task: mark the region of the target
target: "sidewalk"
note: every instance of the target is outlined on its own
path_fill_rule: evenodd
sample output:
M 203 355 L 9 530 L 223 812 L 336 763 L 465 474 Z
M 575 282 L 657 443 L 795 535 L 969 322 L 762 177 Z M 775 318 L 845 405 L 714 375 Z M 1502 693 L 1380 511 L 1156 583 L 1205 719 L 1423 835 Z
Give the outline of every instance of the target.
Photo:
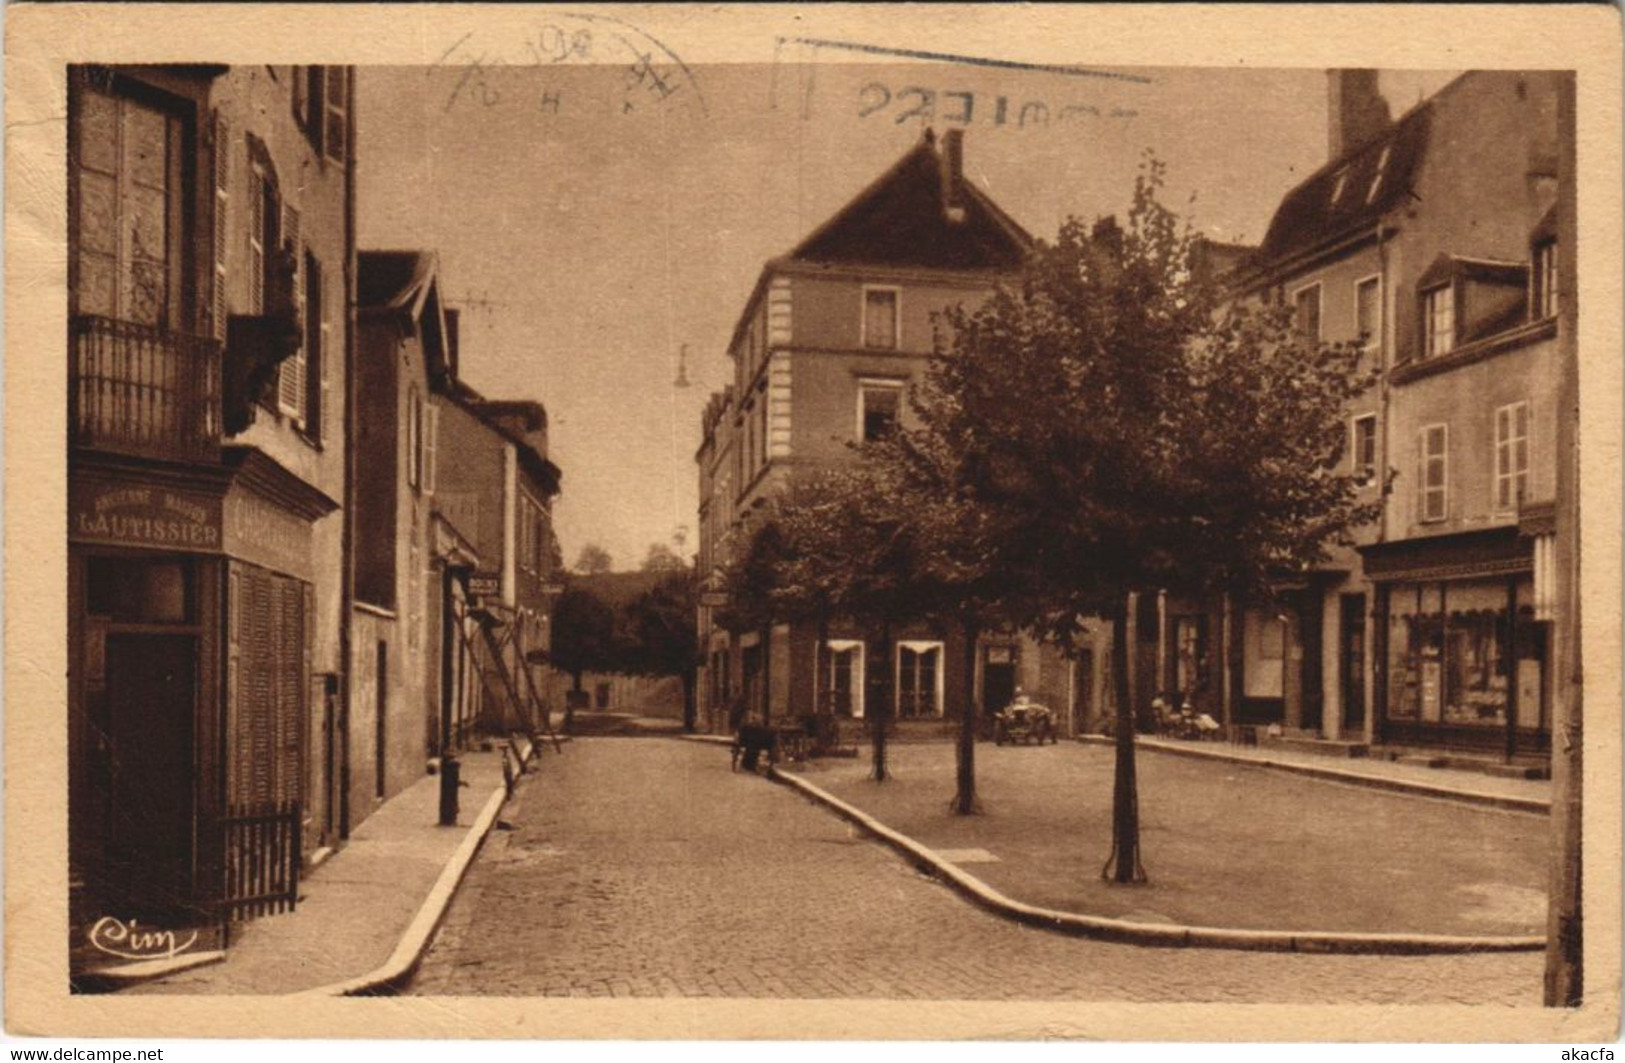
M 1136 739 L 1137 748 L 1162 753 L 1244 763 L 1358 785 L 1368 785 L 1526 811 L 1550 811 L 1551 780 L 1499 777 L 1461 768 L 1435 768 L 1378 757 L 1349 758 L 1328 756 L 1270 746 L 1250 747 L 1226 743 L 1141 736 Z M 1083 736 L 1080 742 L 1110 746 L 1113 740 L 1099 736 Z
M 301 900 L 293 912 L 249 921 L 236 926 L 234 942 L 223 961 L 124 989 L 122 994 L 286 994 L 320 989 L 361 978 L 400 958 L 395 955 L 407 939 L 430 933 L 450 900 L 442 877 L 457 879 L 464 868 L 454 866 L 475 851 L 484 832 L 490 830 L 503 787 L 501 752 L 495 751 L 460 754 L 462 782 L 457 828 L 438 827 L 440 776 L 426 775 L 383 805 L 354 831 L 347 843 L 301 883 Z M 547 770 L 552 745 L 531 755 L 528 771 Z
M 867 748 L 856 761 L 817 760 L 781 771 L 788 780 L 810 783 L 1021 906 L 1156 927 L 1203 927 L 1313 935 L 1400 935 L 1509 940 L 1539 937 L 1544 931 L 1548 824 L 1545 816 L 1327 782 L 1237 761 L 1154 754 L 1148 747 L 1137 757 L 1143 858 L 1150 884 L 1130 888 L 1102 882 L 1101 867 L 1111 847 L 1113 751 L 1109 745 L 976 746 L 977 785 L 984 815 L 961 817 L 947 811 L 954 792 L 955 755 L 952 744 L 891 746 L 892 779 L 881 785 L 870 780 Z M 1497 788 L 1527 780 L 1473 780 Z

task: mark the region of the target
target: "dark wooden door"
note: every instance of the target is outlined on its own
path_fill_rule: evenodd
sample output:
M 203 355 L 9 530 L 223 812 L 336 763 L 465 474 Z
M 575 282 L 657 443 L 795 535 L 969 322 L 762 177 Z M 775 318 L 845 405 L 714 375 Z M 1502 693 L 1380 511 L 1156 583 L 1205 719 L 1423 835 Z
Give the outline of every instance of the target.
M 1366 599 L 1364 594 L 1346 594 L 1341 597 L 1340 636 L 1340 683 L 1343 707 L 1342 714 L 1343 729 L 1347 732 L 1363 732 L 1365 724 L 1365 660 L 1366 656 L 1365 605 Z
M 1302 593 L 1298 606 L 1298 644 L 1302 657 L 1300 672 L 1302 708 L 1302 728 L 1307 731 L 1321 731 L 1324 720 L 1324 699 L 1322 658 L 1323 646 L 1323 594 L 1318 588 Z
M 982 704 L 984 714 L 991 714 L 1000 712 L 1014 700 L 1016 681 L 1016 670 L 1013 661 L 995 662 L 989 660 L 984 663 L 982 690 Z
M 161 924 L 186 919 L 193 901 L 194 770 L 193 731 L 196 696 L 197 646 L 193 636 L 115 633 L 108 636 L 106 648 L 109 812 L 107 866 L 110 880 L 105 894 L 120 910 L 107 913 Z

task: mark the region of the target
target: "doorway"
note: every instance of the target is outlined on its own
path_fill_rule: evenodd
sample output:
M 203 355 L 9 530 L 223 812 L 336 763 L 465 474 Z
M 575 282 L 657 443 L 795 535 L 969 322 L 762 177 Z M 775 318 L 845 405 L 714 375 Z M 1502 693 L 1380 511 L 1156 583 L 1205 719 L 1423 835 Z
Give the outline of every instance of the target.
M 1366 599 L 1364 594 L 1344 594 L 1340 601 L 1340 646 L 1339 663 L 1343 729 L 1345 734 L 1364 732 L 1365 724 Z
M 1014 700 L 1016 684 L 1016 665 L 1014 648 L 1009 646 L 987 646 L 984 650 L 984 658 L 981 697 L 983 714 L 990 716 L 1000 712 Z
M 122 898 L 121 917 L 162 924 L 187 918 L 193 891 L 194 796 L 192 791 L 197 663 L 197 641 L 192 635 L 109 633 L 106 643 L 106 716 L 107 872 L 110 878 L 108 895 Z

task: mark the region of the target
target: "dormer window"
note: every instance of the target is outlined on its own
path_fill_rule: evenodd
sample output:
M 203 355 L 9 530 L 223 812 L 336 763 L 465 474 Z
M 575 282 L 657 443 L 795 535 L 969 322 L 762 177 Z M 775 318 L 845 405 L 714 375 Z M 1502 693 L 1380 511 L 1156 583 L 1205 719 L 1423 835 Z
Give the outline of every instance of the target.
M 1532 250 L 1531 293 L 1530 304 L 1531 318 L 1538 320 L 1554 316 L 1558 310 L 1558 273 L 1557 244 L 1553 238 L 1537 243 Z
M 1334 180 L 1334 184 L 1329 203 L 1333 206 L 1338 205 L 1345 190 L 1349 174 L 1346 167 L 1337 172 Z
M 1453 284 L 1447 283 L 1421 292 L 1422 341 L 1422 354 L 1425 359 L 1446 354 L 1455 347 L 1456 324 L 1454 289 Z
M 1391 144 L 1383 148 L 1377 161 L 1374 173 L 1365 199 L 1368 205 L 1374 202 L 1381 189 L 1385 175 L 1386 167 L 1389 161 L 1391 152 Z

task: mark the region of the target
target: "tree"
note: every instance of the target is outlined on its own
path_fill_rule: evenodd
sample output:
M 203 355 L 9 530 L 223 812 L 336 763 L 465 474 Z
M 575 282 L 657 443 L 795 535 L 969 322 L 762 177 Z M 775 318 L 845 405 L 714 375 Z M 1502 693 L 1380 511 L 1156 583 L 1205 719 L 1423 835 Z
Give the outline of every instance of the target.
M 590 543 L 583 547 L 574 566 L 576 572 L 583 574 L 597 574 L 611 571 L 613 564 L 612 556 L 603 548 L 597 544 Z
M 615 614 L 609 605 L 584 588 L 574 587 L 563 592 L 554 608 L 552 637 L 549 658 L 550 664 L 572 676 L 573 692 L 581 693 L 583 672 L 614 670 L 617 650 Z M 567 699 L 565 729 L 567 733 L 573 721 L 573 703 Z
M 696 626 L 697 584 L 694 570 L 684 566 L 666 574 L 657 584 L 627 604 L 624 615 L 627 642 L 622 652 L 619 670 L 642 675 L 675 675 L 681 679 L 684 695 L 683 724 L 686 733 L 695 730 L 697 672 L 701 657 Z
M 684 571 L 687 567 L 686 563 L 672 547 L 662 543 L 653 543 L 649 547 L 641 567 L 643 572 L 653 572 L 668 573 Z
M 922 421 L 917 428 L 899 431 L 865 448 L 892 505 L 909 514 L 916 551 L 910 595 L 920 611 L 944 626 L 956 626 L 962 637 L 964 699 L 956 750 L 956 791 L 949 808 L 954 814 L 967 815 L 982 811 L 975 784 L 975 746 L 978 725 L 974 695 L 979 637 L 983 631 L 1006 620 L 1025 593 L 1021 583 L 1024 570 L 1007 549 L 1008 533 L 998 508 L 976 505 L 971 474 L 949 437 L 938 429 L 945 423 L 937 410 L 923 405 L 917 393 L 910 402 Z
M 1140 852 L 1132 704 L 1126 682 L 1130 594 L 1160 590 L 1269 594 L 1273 579 L 1322 560 L 1327 542 L 1377 512 L 1356 504 L 1354 477 L 1338 474 L 1344 403 L 1370 383 L 1355 348 L 1313 345 L 1293 330 L 1288 307 L 1226 305 L 1200 263 L 1198 239 L 1158 199 L 1164 166 L 1149 157 L 1137 181 L 1127 224 L 1064 222 L 1053 244 L 1039 243 L 1018 280 L 1002 285 L 978 310 L 949 310 L 947 339 L 937 350 L 914 405 L 925 437 L 953 457 L 960 499 L 986 514 L 1021 600 L 1006 604 L 1025 625 L 1074 653 L 1085 616 L 1109 617 L 1117 713 L 1112 850 L 1102 875 L 1120 883 L 1145 881 Z
M 773 612 L 781 619 L 811 620 L 819 625 L 818 644 L 824 643 L 829 619 L 840 615 L 866 627 L 883 660 L 890 657 L 893 633 L 903 624 L 929 615 L 928 585 L 922 580 L 918 527 L 907 507 L 899 504 L 899 487 L 891 467 L 862 454 L 854 463 L 803 475 L 778 500 L 772 515 L 776 550 L 764 559 Z M 889 668 L 878 669 L 878 694 L 867 713 L 872 743 L 872 776 L 877 782 L 887 779 L 886 734 L 895 708 Z

